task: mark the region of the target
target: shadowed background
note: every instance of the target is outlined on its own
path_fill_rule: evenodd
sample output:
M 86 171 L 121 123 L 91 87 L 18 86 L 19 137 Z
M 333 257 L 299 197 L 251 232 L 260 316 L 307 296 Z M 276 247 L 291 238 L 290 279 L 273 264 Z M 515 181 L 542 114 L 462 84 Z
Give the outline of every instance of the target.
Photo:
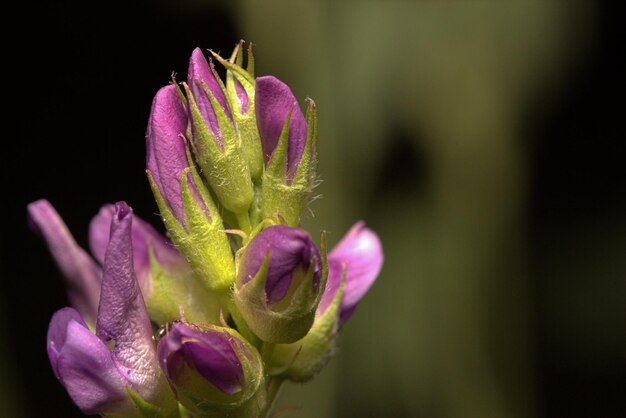
M 51 313 L 67 304 L 61 278 L 43 244 L 26 227 L 25 204 L 44 197 L 53 203 L 81 244 L 86 245 L 87 225 L 103 203 L 126 200 L 140 216 L 162 229 L 144 173 L 144 132 L 152 97 L 175 70 L 184 79 L 189 55 L 196 45 L 228 54 L 239 38 L 255 42 L 258 75 L 273 74 L 291 86 L 297 98 L 314 97 L 320 113 L 321 198 L 304 224 L 311 231 L 326 229 L 333 245 L 356 220 L 363 219 L 381 235 L 387 259 L 382 274 L 343 331 L 337 356 L 312 384 L 285 386 L 277 411 L 296 417 L 626 417 L 626 210 L 623 107 L 624 87 L 624 13 L 608 3 L 532 1 L 240 1 L 105 2 L 97 9 L 83 2 L 57 2 L 17 13 L 22 27 L 38 40 L 33 44 L 18 42 L 11 72 L 19 90 L 11 98 L 17 118 L 4 122 L 18 131 L 6 137 L 1 176 L 4 184 L 1 277 L 0 417 L 81 416 L 51 372 L 45 353 L 45 334 Z

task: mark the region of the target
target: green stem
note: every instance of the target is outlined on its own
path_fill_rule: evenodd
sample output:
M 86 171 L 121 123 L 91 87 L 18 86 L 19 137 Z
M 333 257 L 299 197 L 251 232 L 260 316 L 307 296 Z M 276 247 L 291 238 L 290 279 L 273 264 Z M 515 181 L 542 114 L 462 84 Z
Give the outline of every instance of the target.
M 251 231 L 251 225 L 249 216 L 248 212 L 242 212 L 236 214 L 238 225 L 240 230 L 244 231 L 248 235 Z
M 251 331 L 246 322 L 239 312 L 230 294 L 223 294 L 222 297 L 223 303 L 232 317 L 235 324 L 239 333 L 249 342 L 257 348 L 261 347 L 262 343 L 260 339 Z
M 275 343 L 265 342 L 263 342 L 263 344 L 261 348 L 261 355 L 263 359 L 265 364 L 268 364 L 273 352 L 276 345 Z
M 254 228 L 262 221 L 262 216 L 259 199 L 260 193 L 260 186 L 255 188 L 255 198 L 252 203 L 249 212 L 251 224 L 251 227 Z
M 283 383 L 284 383 L 285 379 L 280 377 L 275 377 L 270 380 L 268 384 L 267 391 L 266 405 L 262 416 L 268 417 L 275 403 L 276 398 L 277 398 Z

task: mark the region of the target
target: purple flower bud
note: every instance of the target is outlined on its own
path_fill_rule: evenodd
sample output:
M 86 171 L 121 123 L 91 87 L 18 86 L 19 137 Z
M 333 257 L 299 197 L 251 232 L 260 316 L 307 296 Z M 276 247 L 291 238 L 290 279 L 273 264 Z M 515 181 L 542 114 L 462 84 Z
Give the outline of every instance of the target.
M 48 331 L 48 355 L 55 374 L 82 411 L 88 414 L 117 413 L 126 416 L 138 416 L 136 409 L 127 391 L 132 391 L 145 401 L 165 410 L 173 410 L 176 404 L 159 367 L 152 338 L 152 330 L 133 268 L 133 256 L 131 238 L 132 210 L 123 202 L 117 204 L 111 224 L 110 237 L 104 260 L 101 294 L 95 336 L 88 328 L 79 313 L 71 308 L 62 309 L 53 316 Z
M 212 413 L 216 414 L 220 412 L 226 414 L 227 409 L 238 408 L 256 394 L 262 381 L 262 365 L 258 352 L 234 331 L 222 327 L 207 325 L 202 327 L 180 323 L 175 323 L 168 327 L 168 332 L 159 340 L 158 353 L 160 364 L 179 400 L 185 407 L 194 413 L 201 414 Z
M 328 257 L 329 275 L 325 291 L 318 308 L 318 316 L 323 314 L 331 304 L 334 297 L 341 284 L 342 270 L 346 268 L 346 279 L 344 292 L 341 302 L 339 323 L 340 327 L 351 316 L 359 302 L 379 275 L 383 262 L 383 253 L 380 238 L 361 221 L 356 223 L 330 253 Z
M 301 229 L 282 226 L 272 226 L 259 233 L 247 245 L 241 258 L 236 282 L 235 299 L 242 314 L 254 332 L 265 341 L 278 342 L 290 342 L 302 337 L 311 326 L 313 314 L 323 290 L 322 275 L 322 257 L 307 232 Z
M 248 210 L 254 198 L 254 192 L 248 166 L 244 156 L 238 131 L 234 125 L 221 82 L 215 75 L 215 71 L 207 62 L 201 50 L 197 47 L 193 52 L 190 60 L 188 74 L 188 84 L 183 84 L 187 98 L 187 110 L 190 123 L 191 141 L 193 145 L 195 157 L 205 179 L 212 189 L 221 204 L 239 217 L 247 216 Z M 245 224 L 245 230 L 250 227 Z
M 317 110 L 313 101 L 309 99 L 305 118 L 294 96 L 288 86 L 273 76 L 257 78 L 255 96 L 256 120 L 262 144 L 265 166 L 261 191 L 261 211 L 264 218 L 277 219 L 290 226 L 298 226 L 302 215 L 311 200 L 311 193 L 316 185 L 317 145 Z
M 212 51 L 212 55 L 226 68 L 226 96 L 232 112 L 232 119 L 237 129 L 241 142 L 242 150 L 245 155 L 250 174 L 254 182 L 258 184 L 261 180 L 264 165 L 262 147 L 256 123 L 255 98 L 254 57 L 251 44 L 249 44 L 247 55 L 247 68 L 243 68 L 244 55 L 242 50 L 244 42 L 240 40 L 228 61 Z
M 187 157 L 184 133 L 187 128 L 187 115 L 181 99 L 174 84 L 160 89 L 154 98 L 146 135 L 147 168 L 163 199 L 175 216 L 183 224 L 187 223 L 183 205 L 181 179 L 183 172 L 190 166 Z
M 313 287 L 319 286 L 322 271 L 321 256 L 310 236 L 304 229 L 281 226 L 273 226 L 266 229 L 254 238 L 247 247 L 243 257 L 240 262 L 237 284 L 242 286 L 250 281 L 260 270 L 265 259 L 269 254 L 269 262 L 265 287 L 267 302 L 271 305 L 278 303 L 284 298 L 293 280 L 301 280 L 312 267 L 313 271 Z
M 230 112 L 227 105 L 226 98 L 219 83 L 218 82 L 201 49 L 195 48 L 190 59 L 187 78 L 189 86 L 207 127 L 209 128 L 220 147 L 224 147 L 224 140 L 219 126 L 217 117 L 205 88 L 205 86 L 228 117 L 231 118 Z
M 160 89 L 154 99 L 147 132 L 147 166 L 153 192 L 171 238 L 189 262 L 195 272 L 210 289 L 230 287 L 234 278 L 234 267 L 230 248 L 227 237 L 220 232 L 223 226 L 218 210 L 189 157 L 184 135 L 187 125 L 186 110 L 175 86 L 171 85 Z
M 49 202 L 45 200 L 39 200 L 28 205 L 29 222 L 32 228 L 44 238 L 50 251 L 66 281 L 69 301 L 72 306 L 77 309 L 89 324 L 95 324 L 100 294 L 101 272 L 100 268 L 86 252 L 78 246 L 60 217 Z
M 278 144 L 279 138 L 284 127 L 287 117 L 291 113 L 289 124 L 287 168 L 287 177 L 292 178 L 300 161 L 306 145 L 308 128 L 306 120 L 295 97 L 287 85 L 273 76 L 264 76 L 256 79 L 255 105 L 258 130 L 262 141 L 264 159 L 266 166 Z

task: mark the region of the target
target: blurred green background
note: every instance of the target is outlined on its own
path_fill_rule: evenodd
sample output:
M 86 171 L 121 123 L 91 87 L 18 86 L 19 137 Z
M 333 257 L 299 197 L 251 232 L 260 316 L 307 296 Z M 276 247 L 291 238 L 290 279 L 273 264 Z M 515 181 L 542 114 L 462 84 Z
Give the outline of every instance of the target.
M 320 113 L 321 187 L 305 225 L 310 231 L 327 230 L 333 245 L 356 220 L 363 219 L 382 237 L 386 259 L 381 276 L 342 333 L 338 354 L 312 384 L 285 386 L 275 416 L 314 417 L 626 417 L 626 238 L 623 103 L 623 13 L 607 3 L 576 1 L 468 1 L 244 0 L 215 2 L 186 0 L 177 2 L 102 3 L 97 10 L 75 1 L 39 7 L 23 22 L 42 42 L 20 47 L 15 62 L 25 63 L 25 105 L 37 104 L 20 131 L 23 144 L 11 144 L 14 158 L 3 167 L 3 183 L 12 186 L 20 163 L 28 160 L 35 173 L 20 171 L 27 181 L 14 189 L 14 205 L 2 209 L 15 221 L 1 236 L 2 252 L 3 353 L 0 357 L 0 416 L 80 416 L 51 374 L 45 356 L 45 330 L 51 313 L 66 303 L 59 276 L 41 244 L 25 230 L 24 204 L 40 197 L 49 198 L 84 245 L 87 223 L 103 202 L 126 199 L 142 217 L 159 224 L 143 170 L 143 136 L 151 97 L 174 69 L 184 78 L 187 57 L 195 45 L 228 53 L 240 37 L 255 43 L 258 74 L 273 74 L 290 85 L 298 98 L 314 97 Z M 12 338 L 16 320 L 23 323 Z

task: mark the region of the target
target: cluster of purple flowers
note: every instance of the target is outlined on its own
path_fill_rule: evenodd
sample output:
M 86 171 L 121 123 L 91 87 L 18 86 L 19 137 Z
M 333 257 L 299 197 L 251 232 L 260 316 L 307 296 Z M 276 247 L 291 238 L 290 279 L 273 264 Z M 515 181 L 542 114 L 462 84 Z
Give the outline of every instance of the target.
M 134 214 L 125 202 L 104 206 L 90 224 L 89 241 L 93 257 L 79 247 L 52 206 L 44 199 L 28 205 L 32 228 L 43 237 L 66 280 L 70 306 L 55 312 L 49 325 L 47 351 L 53 371 L 74 402 L 84 413 L 128 417 L 191 417 L 218 416 L 251 417 L 267 416 L 282 381 L 307 381 L 314 377 L 334 351 L 338 332 L 379 274 L 383 259 L 381 244 L 376 234 L 359 221 L 332 251 L 327 252 L 323 233 L 319 247 L 299 224 L 317 181 L 317 110 L 310 99 L 304 115 L 289 87 L 272 76 L 255 78 L 252 50 L 248 49 L 246 64 L 241 42 L 228 60 L 212 54 L 226 69 L 225 84 L 198 48 L 192 53 L 186 82 L 164 86 L 154 97 L 147 133 L 147 175 L 168 233 L 168 240 Z

